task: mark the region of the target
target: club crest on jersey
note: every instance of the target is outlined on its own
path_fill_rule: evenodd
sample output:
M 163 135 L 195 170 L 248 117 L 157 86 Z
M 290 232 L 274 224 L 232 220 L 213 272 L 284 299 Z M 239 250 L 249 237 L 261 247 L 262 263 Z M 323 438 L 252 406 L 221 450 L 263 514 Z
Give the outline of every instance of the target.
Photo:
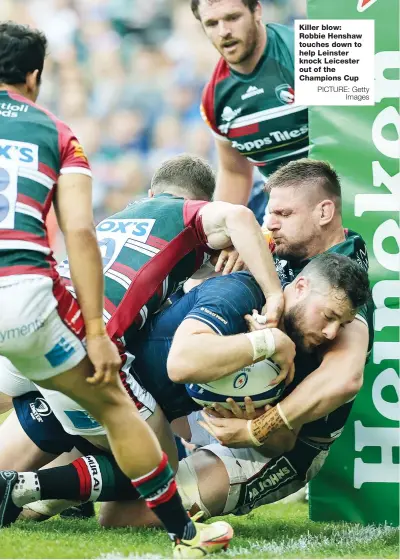
M 358 0 L 358 4 L 357 9 L 359 12 L 363 12 L 373 5 L 377 0 Z
M 281 85 L 276 87 L 275 90 L 276 95 L 279 101 L 283 104 L 290 104 L 294 103 L 295 99 L 295 93 L 293 88 L 288 84 L 283 84 Z

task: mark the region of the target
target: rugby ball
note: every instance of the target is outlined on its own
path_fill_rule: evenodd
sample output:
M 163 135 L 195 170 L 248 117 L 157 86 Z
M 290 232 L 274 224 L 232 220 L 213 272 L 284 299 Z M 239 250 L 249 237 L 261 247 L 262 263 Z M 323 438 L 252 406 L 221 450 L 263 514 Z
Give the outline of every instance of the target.
M 186 384 L 186 389 L 191 398 L 200 405 L 205 406 L 209 406 L 216 401 L 227 408 L 226 398 L 232 397 L 239 405 L 244 407 L 244 400 L 246 396 L 251 397 L 254 402 L 256 409 L 277 400 L 284 390 L 284 380 L 277 385 L 269 385 L 279 375 L 280 369 L 275 363 L 268 359 L 264 359 L 218 380 L 202 384 Z

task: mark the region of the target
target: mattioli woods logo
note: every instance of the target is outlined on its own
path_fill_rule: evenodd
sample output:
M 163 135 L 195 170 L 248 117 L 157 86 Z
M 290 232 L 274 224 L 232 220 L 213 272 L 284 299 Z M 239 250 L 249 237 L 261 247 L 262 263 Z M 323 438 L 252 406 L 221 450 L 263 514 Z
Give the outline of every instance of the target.
M 377 0 L 359 0 L 357 8 L 359 12 L 363 12 L 365 11 L 374 4 Z

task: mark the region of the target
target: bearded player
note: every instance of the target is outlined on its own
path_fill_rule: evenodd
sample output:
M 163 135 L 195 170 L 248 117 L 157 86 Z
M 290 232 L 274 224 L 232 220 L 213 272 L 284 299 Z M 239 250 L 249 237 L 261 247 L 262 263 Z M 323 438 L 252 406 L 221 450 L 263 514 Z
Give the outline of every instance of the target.
M 247 204 L 253 182 L 253 167 L 257 166 L 265 179 L 280 166 L 292 160 L 307 156 L 309 148 L 308 125 L 308 112 L 306 107 L 294 105 L 294 30 L 278 23 L 263 24 L 261 3 L 256 0 L 191 0 L 191 6 L 194 16 L 199 20 L 206 36 L 220 54 L 221 58 L 203 92 L 201 107 L 201 114 L 215 137 L 218 159 L 218 173 L 215 199 L 241 204 Z M 264 213 L 267 196 L 256 213 L 259 220 Z

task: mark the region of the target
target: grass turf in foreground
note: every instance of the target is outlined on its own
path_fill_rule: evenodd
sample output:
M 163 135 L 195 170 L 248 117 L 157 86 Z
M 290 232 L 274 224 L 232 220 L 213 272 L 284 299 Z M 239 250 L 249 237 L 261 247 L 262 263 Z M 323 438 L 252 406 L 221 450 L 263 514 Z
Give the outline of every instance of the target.
M 337 523 L 315 523 L 308 520 L 308 509 L 306 504 L 292 503 L 260 508 L 247 516 L 238 518 L 231 516 L 226 517 L 235 529 L 235 537 L 229 551 L 212 557 L 219 558 L 395 558 L 399 558 L 398 529 L 386 526 L 379 527 Z M 102 529 L 94 519 L 86 521 L 56 518 L 40 524 L 29 521 L 19 522 L 10 528 L 0 531 L 0 558 L 100 558 L 108 559 L 128 556 L 132 558 L 171 558 L 171 545 L 165 533 L 161 531 L 145 529 Z

